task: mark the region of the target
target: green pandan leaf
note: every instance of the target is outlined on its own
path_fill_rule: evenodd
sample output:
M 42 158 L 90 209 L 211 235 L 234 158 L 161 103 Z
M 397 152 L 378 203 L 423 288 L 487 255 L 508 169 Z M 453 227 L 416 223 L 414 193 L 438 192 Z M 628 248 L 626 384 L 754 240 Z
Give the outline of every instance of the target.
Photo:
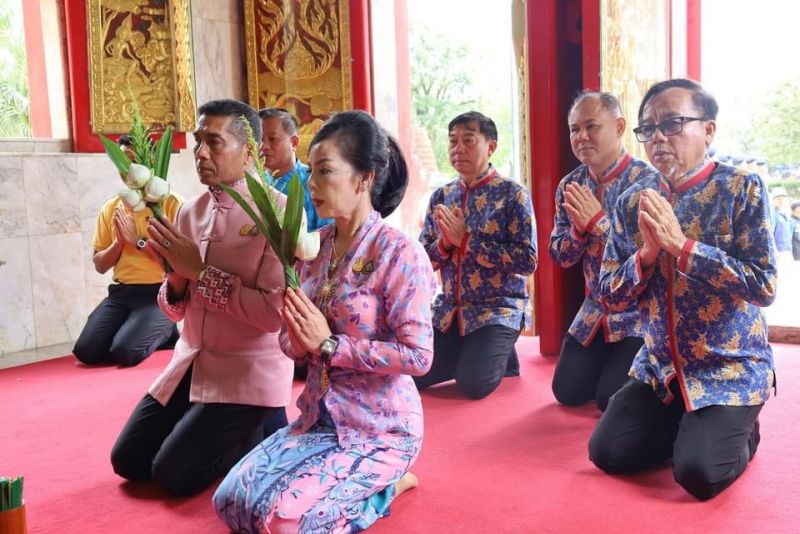
M 242 208 L 248 215 L 262 234 L 269 240 L 269 236 L 270 232 L 265 223 L 256 213 L 240 193 L 226 184 L 220 184 L 220 187 L 230 195 Z M 270 244 L 272 246 L 271 241 Z
M 261 182 L 248 173 L 246 177 L 247 186 L 254 201 L 271 233 L 265 235 L 269 240 L 274 252 L 279 258 L 283 258 L 281 247 L 281 226 L 273 202 L 269 197 L 271 196 L 264 188 Z
M 294 288 L 299 288 L 300 284 L 299 277 L 293 265 L 292 264 L 288 265 L 283 265 L 284 273 L 285 283 L 287 287 Z
M 127 176 L 131 162 L 119 146 L 118 144 L 112 141 L 105 136 L 101 134 L 99 136 L 106 152 L 106 153 L 122 175 Z
M 155 147 L 155 164 L 154 169 L 155 175 L 167 180 L 167 176 L 169 167 L 172 145 L 172 127 L 168 126 L 162 136 L 156 144 Z
M 301 225 L 304 208 L 304 194 L 303 187 L 296 173 L 289 182 L 288 195 L 284 217 L 282 231 L 281 247 L 285 258 L 294 258 Z

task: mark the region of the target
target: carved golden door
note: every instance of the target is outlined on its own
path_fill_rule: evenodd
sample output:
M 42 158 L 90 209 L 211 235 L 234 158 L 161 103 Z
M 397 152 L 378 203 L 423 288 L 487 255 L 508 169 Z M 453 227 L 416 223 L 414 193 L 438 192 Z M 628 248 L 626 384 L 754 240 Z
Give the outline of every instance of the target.
M 97 133 L 117 133 L 129 131 L 131 121 L 131 112 L 134 99 L 138 105 L 145 124 L 172 125 L 179 131 L 192 131 L 196 121 L 196 106 L 194 89 L 191 26 L 189 0 L 87 0 L 92 130 Z
M 303 158 L 313 135 L 325 120 L 336 112 L 353 108 L 350 40 L 349 5 L 347 0 L 244 0 L 245 37 L 249 102 L 256 108 L 277 107 L 286 109 L 296 116 L 300 124 L 301 139 L 299 153 Z

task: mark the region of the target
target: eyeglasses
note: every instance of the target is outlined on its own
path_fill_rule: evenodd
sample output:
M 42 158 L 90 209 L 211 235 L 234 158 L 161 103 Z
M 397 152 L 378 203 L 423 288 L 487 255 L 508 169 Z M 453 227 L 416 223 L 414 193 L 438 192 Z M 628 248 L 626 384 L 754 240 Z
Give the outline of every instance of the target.
M 652 125 L 641 125 L 633 129 L 634 134 L 639 142 L 646 142 L 652 140 L 655 135 L 656 129 L 660 130 L 665 136 L 673 136 L 682 132 L 685 123 L 695 121 L 704 121 L 708 119 L 702 117 L 677 116 L 665 120 L 658 124 Z

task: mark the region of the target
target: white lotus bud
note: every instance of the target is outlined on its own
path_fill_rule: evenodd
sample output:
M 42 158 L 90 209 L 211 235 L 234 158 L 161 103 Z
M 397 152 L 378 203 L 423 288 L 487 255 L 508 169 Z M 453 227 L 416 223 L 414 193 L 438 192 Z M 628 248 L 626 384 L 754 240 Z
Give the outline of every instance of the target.
M 319 232 L 307 232 L 305 222 L 304 220 L 299 233 L 295 256 L 302 261 L 307 261 L 315 258 L 319 251 L 320 245 Z
M 153 175 L 153 171 L 149 168 L 143 165 L 135 163 L 131 163 L 126 181 L 129 187 L 133 189 L 140 189 L 143 187 L 149 182 Z
M 118 195 L 124 205 L 134 211 L 139 211 L 145 207 L 146 207 L 141 191 L 137 189 L 122 189 Z
M 144 197 L 146 201 L 155 203 L 160 202 L 168 196 L 170 191 L 170 186 L 165 180 L 154 175 L 144 186 L 144 190 L 145 194 Z

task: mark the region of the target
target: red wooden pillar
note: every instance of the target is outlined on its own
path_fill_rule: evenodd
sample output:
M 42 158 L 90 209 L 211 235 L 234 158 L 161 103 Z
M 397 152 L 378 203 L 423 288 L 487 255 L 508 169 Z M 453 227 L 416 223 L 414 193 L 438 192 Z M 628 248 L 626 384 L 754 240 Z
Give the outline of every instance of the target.
M 52 130 L 46 69 L 40 2 L 23 2 L 23 12 L 24 34 L 28 72 L 30 103 L 29 115 L 32 137 L 52 138 Z
M 411 106 L 411 70 L 410 63 L 408 13 L 406 0 L 395 0 L 395 28 L 397 59 L 397 91 L 398 139 L 400 146 L 406 149 L 406 159 L 410 162 L 411 135 L 412 137 L 411 120 L 412 113 Z
M 582 0 L 579 14 L 582 32 L 579 38 L 582 44 L 583 80 L 584 89 L 601 91 L 601 73 L 602 69 L 601 56 L 601 16 L 599 0 Z
M 529 93 L 531 156 L 531 192 L 537 220 L 539 263 L 536 275 L 535 305 L 541 353 L 551 355 L 558 355 L 563 336 L 577 310 L 583 294 L 583 281 L 579 269 L 564 270 L 555 264 L 548 253 L 550 234 L 553 224 L 555 190 L 562 176 L 577 165 L 570 149 L 567 122 L 567 112 L 575 93 L 582 87 L 583 69 L 579 27 L 580 2 L 576 0 L 528 0 L 527 5 L 529 60 Z
M 702 71 L 701 58 L 701 0 L 687 0 L 687 77 L 701 82 Z
M 363 110 L 374 114 L 372 91 L 372 65 L 369 0 L 349 0 L 349 17 L 350 35 L 353 108 Z M 347 59 L 343 57 L 343 62 Z

